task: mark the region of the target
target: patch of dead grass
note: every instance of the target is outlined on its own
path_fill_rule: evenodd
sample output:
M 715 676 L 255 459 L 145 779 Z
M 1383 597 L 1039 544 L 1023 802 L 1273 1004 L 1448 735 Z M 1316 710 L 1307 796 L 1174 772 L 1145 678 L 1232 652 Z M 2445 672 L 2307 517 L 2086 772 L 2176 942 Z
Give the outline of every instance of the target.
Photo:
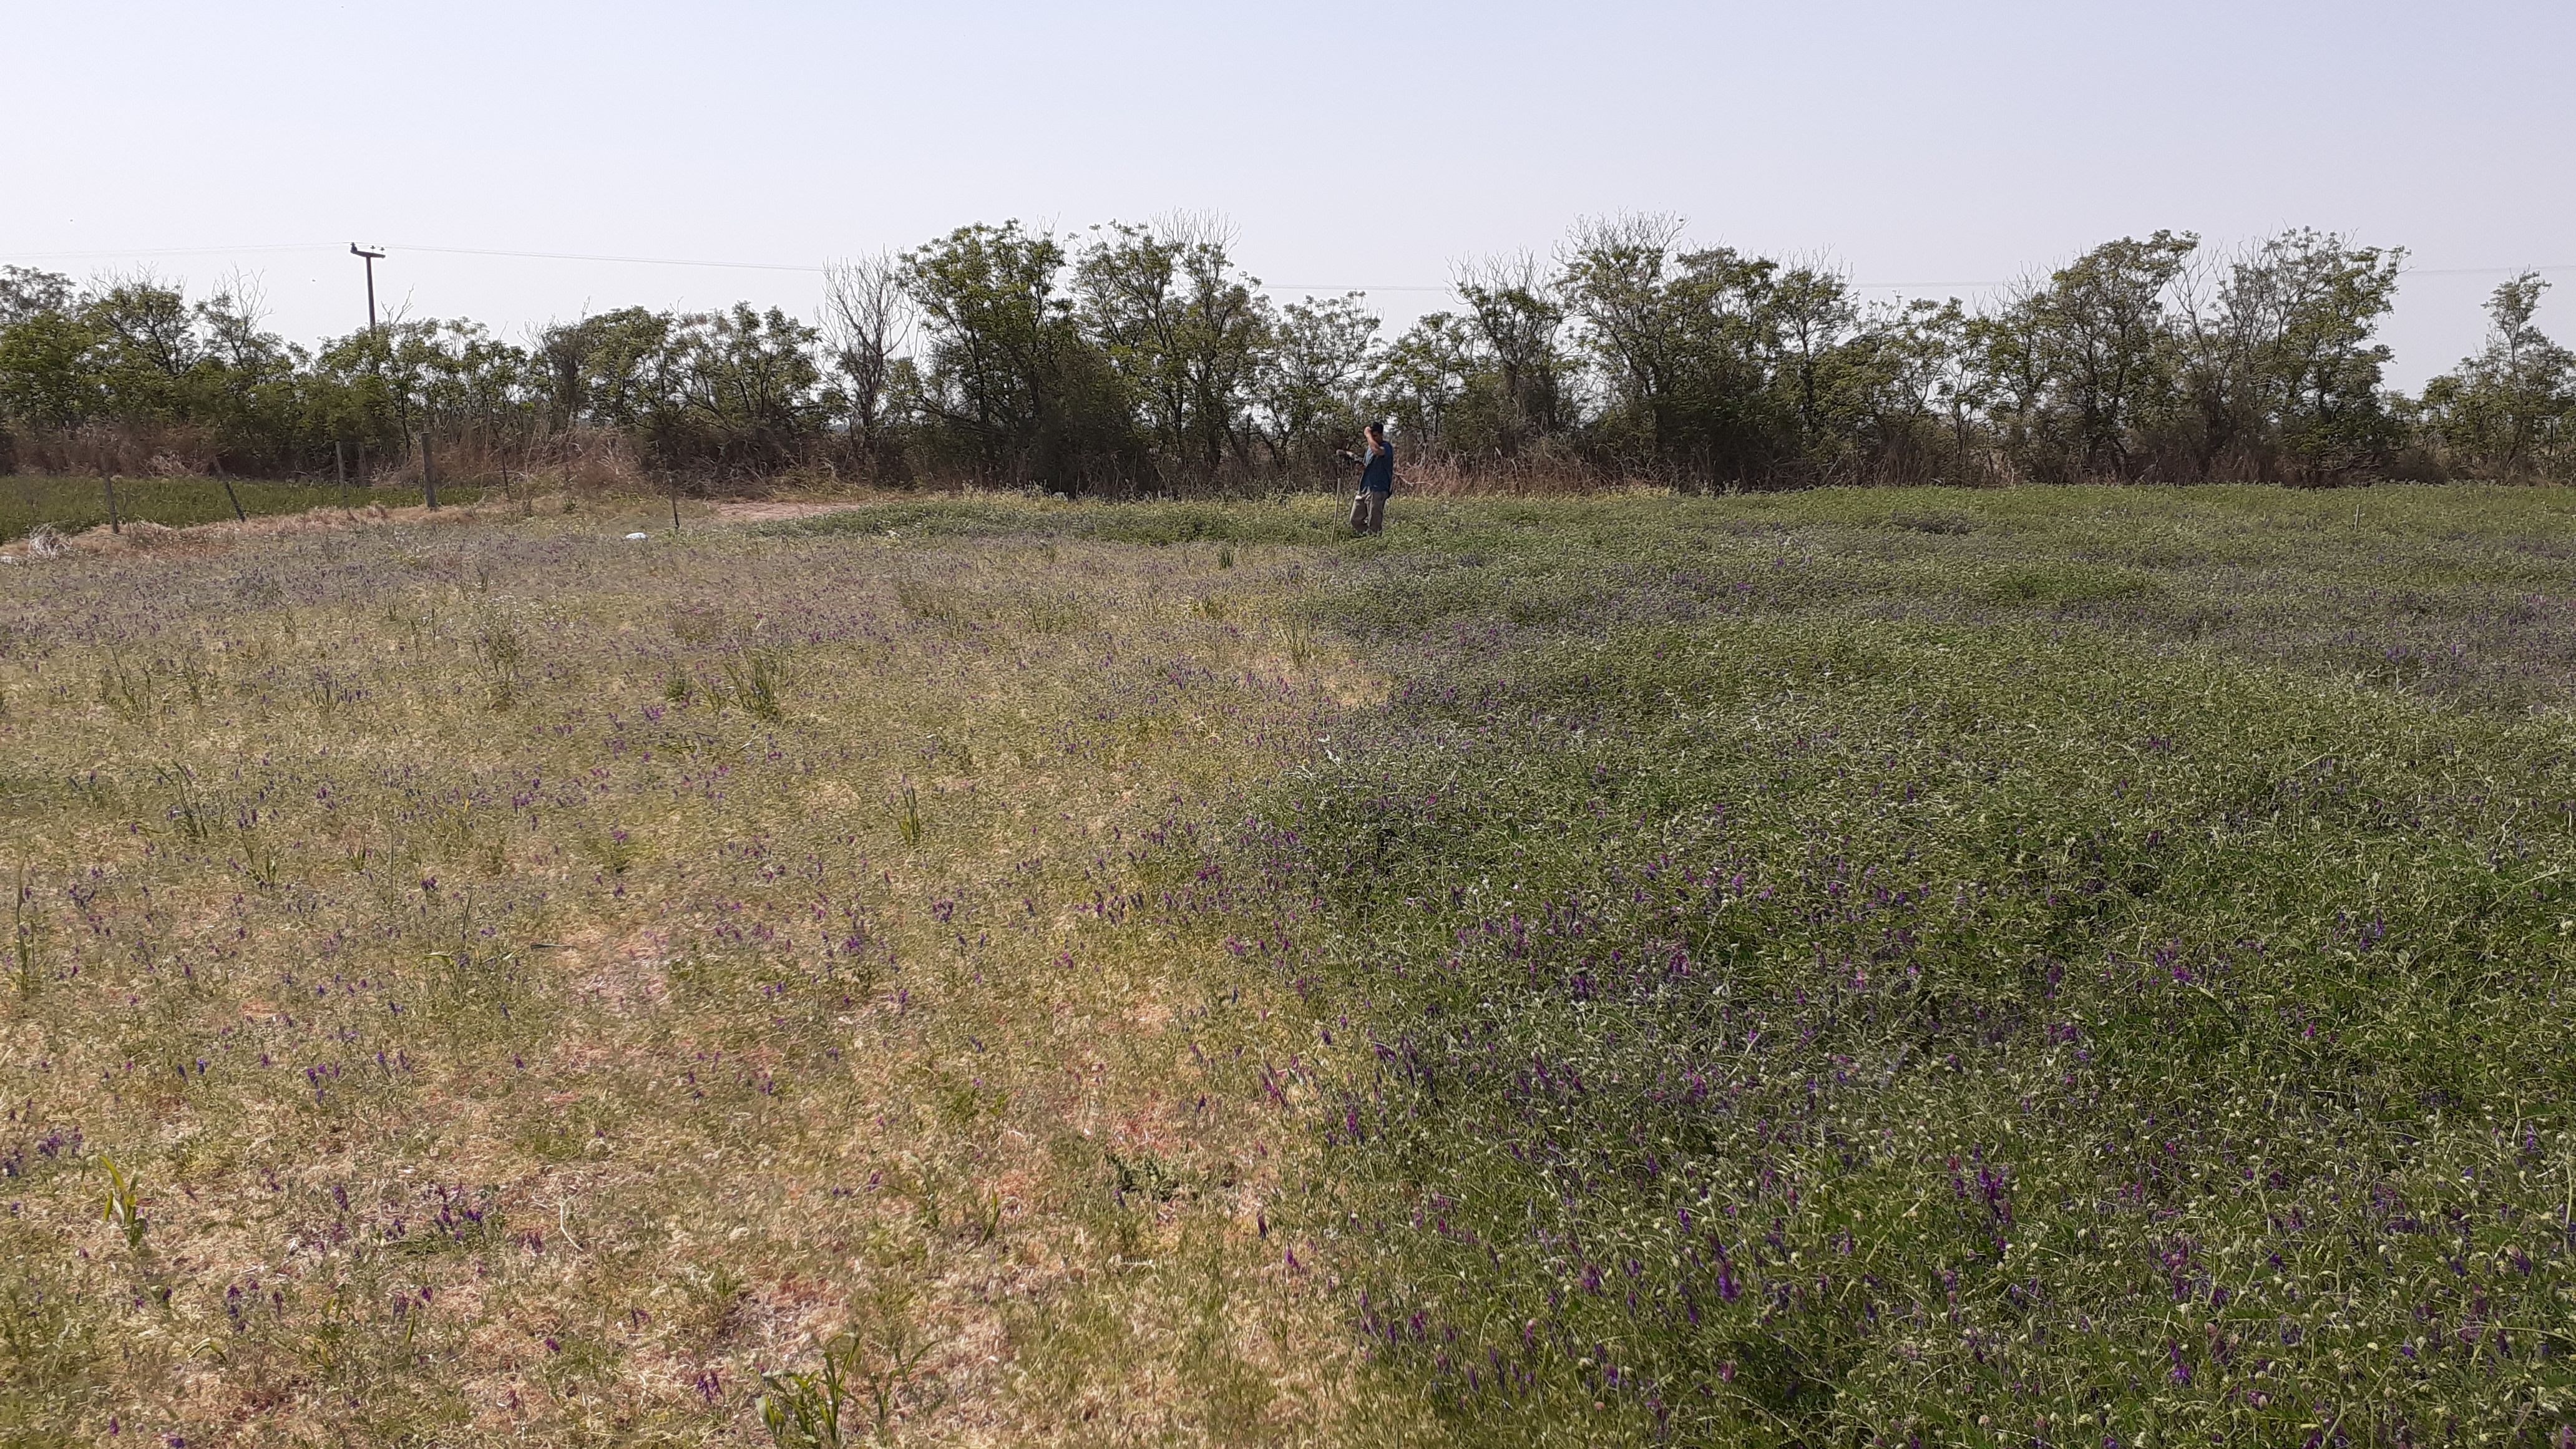
M 0 586 L 0 630 L 45 648 L 0 656 L 32 967 L 0 1033 L 0 1094 L 15 1122 L 77 1127 L 76 1162 L 9 1186 L 13 1242 L 72 1287 L 74 1341 L 119 1345 L 48 1369 L 26 1398 L 50 1433 L 177 1433 L 199 1442 L 326 1443 L 518 1436 L 556 1441 L 766 1441 L 751 1408 L 763 1372 L 809 1368 L 831 1337 L 890 1308 L 935 1345 L 903 1399 L 905 1436 L 963 1442 L 1348 1442 L 1396 1435 L 1265 1211 L 1305 1134 L 1259 1084 L 1311 1031 L 1292 996 L 1225 949 L 1221 920 L 1158 901 L 1155 833 L 1200 817 L 1295 752 L 1314 710 L 1378 690 L 1365 667 L 1272 624 L 1295 590 L 1281 569 L 1230 571 L 1227 618 L 1196 612 L 1208 562 L 1154 549 L 1067 545 L 1032 579 L 1033 551 L 1005 540 L 930 546 L 697 535 L 639 557 L 589 521 L 455 508 L 435 517 L 268 519 L 137 554 L 91 541 L 74 562 Z M 708 682 L 750 647 L 774 651 L 786 683 L 776 719 L 704 685 L 674 701 L 674 674 Z M 480 683 L 476 621 L 509 600 L 526 641 L 522 688 L 503 705 Z M 141 1175 L 148 1229 L 139 1253 L 98 1217 L 104 1154 Z M 926 577 L 961 606 L 946 619 L 913 617 L 894 588 Z M 696 633 L 623 624 L 705 616 L 731 622 Z M 907 839 L 894 803 L 910 785 L 922 825 Z

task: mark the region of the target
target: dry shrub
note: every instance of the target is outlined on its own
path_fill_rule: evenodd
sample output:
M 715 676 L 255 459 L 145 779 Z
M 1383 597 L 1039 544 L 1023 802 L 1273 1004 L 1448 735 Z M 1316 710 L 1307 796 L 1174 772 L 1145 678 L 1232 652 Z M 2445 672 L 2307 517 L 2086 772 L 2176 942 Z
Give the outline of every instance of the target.
M 652 491 L 652 484 L 629 439 L 619 430 L 583 427 L 546 437 L 521 449 L 514 485 L 524 491 L 555 491 L 589 495 Z
M 1519 497 L 1586 496 L 1661 486 L 1651 480 L 1607 474 L 1573 459 L 1547 457 L 1468 460 L 1451 457 L 1436 457 L 1407 462 L 1401 467 L 1406 490 L 1419 495 L 1441 497 L 1496 496 Z
M 50 523 L 38 523 L 24 538 L 23 543 L 28 555 L 33 558 L 50 559 L 61 557 L 68 549 L 68 541 L 60 529 Z
M 478 436 L 432 437 L 428 455 L 429 467 L 441 487 L 498 487 L 507 484 L 520 470 L 527 449 Z M 375 473 L 373 481 L 417 488 L 424 484 L 423 452 L 415 445 L 397 462 Z
M 28 473 L 78 476 L 182 477 L 208 474 L 218 454 L 219 444 L 210 429 L 187 423 L 131 422 L 98 422 L 74 428 L 19 434 L 15 440 L 15 468 Z
M 531 439 L 474 434 L 433 436 L 429 458 L 442 488 L 474 487 L 518 494 L 569 492 L 584 494 L 651 492 L 660 490 L 636 456 L 634 444 L 619 430 L 583 427 Z M 418 488 L 422 481 L 421 456 L 415 446 L 398 461 L 369 474 L 371 481 Z
M 866 490 L 865 481 L 848 477 L 828 459 L 817 459 L 788 468 L 769 479 L 757 490 L 762 497 L 782 493 L 804 496 L 840 496 Z
M 646 486 L 645 473 L 624 433 L 604 430 L 585 430 L 568 438 L 567 460 L 557 468 L 563 484 L 572 491 L 609 492 L 637 491 Z

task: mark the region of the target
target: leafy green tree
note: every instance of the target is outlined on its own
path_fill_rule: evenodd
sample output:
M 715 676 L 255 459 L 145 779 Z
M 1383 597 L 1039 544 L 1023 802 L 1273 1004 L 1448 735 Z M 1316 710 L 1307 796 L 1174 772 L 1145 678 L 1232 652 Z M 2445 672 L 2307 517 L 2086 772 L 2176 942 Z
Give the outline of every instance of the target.
M 928 347 L 919 361 L 917 402 L 939 451 L 985 478 L 1076 492 L 1091 486 L 1131 484 L 1148 471 L 1123 381 L 1109 360 L 1085 335 L 1074 313 L 1074 300 L 1062 288 L 1067 252 L 1053 235 L 1028 232 L 1016 223 L 968 226 L 902 257 L 905 290 L 920 314 Z
M 399 394 L 384 366 L 388 350 L 385 339 L 379 331 L 361 331 L 324 342 L 316 351 L 304 381 L 308 429 L 325 443 L 344 443 L 381 455 L 396 454 L 409 444 L 411 398 Z
M 817 390 L 822 376 L 814 347 L 820 332 L 772 307 L 762 311 L 741 303 L 726 311 L 684 315 L 673 324 L 662 363 L 656 410 L 646 421 L 644 437 L 651 454 L 666 468 L 722 476 L 755 476 L 789 467 L 801 459 L 803 446 L 819 434 L 828 406 Z
M 2423 425 L 2429 437 L 2460 466 L 2499 479 L 2545 476 L 2566 477 L 2576 468 L 2576 354 L 2539 331 L 2534 319 L 2548 283 L 2535 272 L 2526 272 L 2494 289 L 2487 306 L 2491 326 L 2484 350 L 2427 384 L 2422 401 Z
M 423 436 L 450 446 L 471 445 L 476 462 L 487 467 L 534 434 L 546 411 L 545 374 L 526 350 L 493 337 L 483 325 L 466 320 L 399 319 L 329 342 L 314 356 L 304 388 L 306 437 L 324 464 L 332 442 L 352 443 L 379 457 L 401 457 Z M 449 453 L 450 477 L 463 459 Z
M 264 302 L 253 279 L 235 273 L 213 296 L 195 307 L 201 343 L 187 406 L 195 417 L 214 426 L 227 466 L 246 465 L 249 471 L 292 471 L 307 440 L 308 410 L 303 380 L 310 360 L 305 351 L 265 328 Z
M 2177 416 L 2191 476 L 2327 476 L 2366 468 L 2386 459 L 2403 440 L 2403 427 L 2387 405 L 2381 373 L 2391 351 L 2375 341 L 2376 326 L 2393 305 L 2404 250 L 2355 247 L 2339 236 L 2301 228 L 2260 242 L 2232 260 L 2208 298 L 2186 289 L 2176 319 L 2182 355 Z
M 1962 338 L 1968 354 L 1967 379 L 1960 396 L 1974 399 L 1973 414 L 2003 468 L 2034 476 L 2061 475 L 2064 450 L 2053 436 L 2048 404 L 2052 374 L 2039 310 L 2026 293 L 2003 306 L 1968 317 Z
M 1850 370 L 1856 359 L 1846 352 L 1860 321 L 1860 308 L 1844 277 L 1816 268 L 1796 267 L 1773 273 L 1756 295 L 1761 331 L 1777 360 L 1775 374 L 1797 417 L 1800 451 L 1815 460 L 1831 459 L 1839 444 L 1852 441 L 1850 425 L 1864 406 L 1865 380 Z
M 1452 415 L 1465 397 L 1476 368 L 1475 342 L 1470 328 L 1453 313 L 1435 312 L 1421 317 L 1379 355 L 1374 375 L 1370 412 L 1392 422 L 1399 438 L 1412 442 L 1417 456 L 1446 446 Z
M 139 467 L 148 455 L 172 450 L 193 461 L 243 471 L 290 471 L 295 465 L 305 416 L 305 354 L 264 328 L 256 286 L 237 275 L 205 302 L 191 304 L 180 287 L 143 275 L 111 279 L 91 291 L 76 294 L 58 275 L 22 273 L 10 279 L 18 321 L 0 328 L 0 412 L 22 429 L 60 431 L 95 424 L 123 430 L 118 438 L 95 432 L 80 450 L 85 465 L 110 466 L 120 455 Z
M 1616 451 L 1640 453 L 1656 463 L 1672 457 L 1683 448 L 1684 430 L 1679 414 L 1690 352 L 1681 313 L 1671 293 L 1672 249 L 1682 230 L 1680 219 L 1662 214 L 1636 214 L 1578 222 L 1562 259 L 1560 286 L 1582 328 L 1581 343 L 1601 375 L 1612 405 L 1599 430 Z
M 380 405 L 390 408 L 393 434 L 400 439 L 423 429 L 443 431 L 477 428 L 487 432 L 508 421 L 528 394 L 529 362 L 525 351 L 493 338 L 482 325 L 462 319 L 448 321 L 400 319 L 344 340 L 337 355 L 341 367 L 364 371 L 381 382 Z
M 2140 428 L 2169 409 L 2180 358 L 2167 313 L 2168 294 L 2199 242 L 2196 235 L 2159 230 L 2143 241 L 2128 237 L 2103 244 L 2051 275 L 2047 284 L 2026 289 L 1976 330 L 1998 404 L 2007 410 L 1999 420 L 2015 460 L 2027 474 L 2047 479 L 2127 475 Z
M 59 431 L 75 427 L 105 409 L 107 398 L 89 360 L 97 338 L 73 315 L 74 289 L 71 279 L 60 274 L 15 266 L 0 267 L 0 474 L 18 467 L 20 432 Z
M 630 307 L 551 326 L 540 333 L 532 360 L 537 371 L 536 384 L 545 390 L 549 413 L 557 426 L 639 427 L 679 406 L 672 345 L 678 322 L 672 314 Z
M 1967 363 L 1968 318 L 1960 302 L 1917 299 L 1856 317 L 1850 335 L 1832 351 L 1820 372 L 1826 383 L 1819 415 L 1831 424 L 1819 442 L 1846 451 L 1829 461 L 1828 475 L 1873 483 L 1972 482 L 1978 478 L 1974 463 L 1980 402 Z
M 1681 253 L 1674 260 L 1666 300 L 1673 381 L 1657 423 L 1664 465 L 1705 481 L 1757 485 L 1779 481 L 1783 468 L 1800 460 L 1805 450 L 1795 431 L 1794 392 L 1774 385 L 1784 351 L 1776 288 L 1779 264 L 1722 246 Z
M 2052 276 L 2050 289 L 2040 298 L 2043 335 L 2056 365 L 2058 394 L 2072 418 L 2080 462 L 2087 468 L 2118 476 L 2125 471 L 2134 426 L 2160 403 L 2173 366 L 2165 321 L 2165 296 L 2198 244 L 2197 235 L 2159 230 L 2143 242 L 2127 238 L 2104 244 Z
M 71 310 L 76 291 L 72 280 L 63 274 L 18 266 L 0 266 L 0 330 L 46 313 L 67 313 Z
M 97 340 L 91 358 L 117 415 L 126 420 L 183 418 L 190 413 L 189 377 L 205 354 L 196 314 L 181 290 L 144 273 L 117 280 L 80 300 L 79 315 Z
M 78 425 L 104 413 L 110 404 L 105 382 L 90 360 L 99 339 L 86 323 L 63 309 L 45 309 L 30 313 L 0 329 L 0 415 L 23 426 L 59 429 Z
M 788 318 L 780 309 L 757 310 L 744 303 L 724 311 L 682 317 L 672 337 L 684 404 L 708 417 L 731 423 L 791 429 L 812 419 L 820 373 L 814 351 L 819 329 Z
M 1609 399 L 1594 436 L 1611 454 L 1684 479 L 1760 486 L 1816 476 L 1852 456 L 1854 401 L 1843 373 L 1858 313 L 1841 278 L 1814 268 L 1791 268 L 1726 247 L 1678 251 L 1679 223 L 1668 217 L 1642 216 L 1582 224 L 1568 244 L 1562 284 Z
M 1367 419 L 1370 383 L 1379 365 L 1379 318 L 1361 307 L 1362 293 L 1323 299 L 1308 298 L 1285 306 L 1273 325 L 1257 383 L 1259 427 L 1274 461 L 1282 466 L 1326 470 L 1336 449 L 1348 446 Z
M 1462 319 L 1472 338 L 1478 375 L 1469 379 L 1468 393 L 1488 393 L 1484 428 L 1491 450 L 1509 460 L 1537 440 L 1557 434 L 1570 421 L 1567 391 L 1569 361 L 1559 341 L 1569 314 L 1553 278 L 1543 275 L 1534 257 L 1523 255 L 1473 262 L 1461 268 L 1455 289 L 1465 308 Z
M 1202 479 L 1217 476 L 1230 452 L 1241 462 L 1250 433 L 1248 411 L 1271 327 L 1271 309 L 1253 279 L 1240 275 L 1229 256 L 1230 238 L 1220 224 L 1204 218 L 1174 217 L 1152 228 L 1114 223 L 1084 250 L 1073 269 L 1078 318 L 1089 337 L 1117 371 L 1164 457 Z

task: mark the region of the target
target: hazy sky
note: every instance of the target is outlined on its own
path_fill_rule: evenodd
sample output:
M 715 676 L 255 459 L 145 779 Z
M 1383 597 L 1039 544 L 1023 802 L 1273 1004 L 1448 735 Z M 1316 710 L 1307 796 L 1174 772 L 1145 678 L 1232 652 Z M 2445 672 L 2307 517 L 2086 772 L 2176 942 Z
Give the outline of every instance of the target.
M 812 314 L 815 273 L 465 255 L 426 247 L 816 266 L 838 256 L 912 244 L 967 221 L 1018 218 L 1068 229 L 1184 209 L 1220 211 L 1239 227 L 1242 261 L 1273 284 L 1364 289 L 1397 319 L 1438 304 L 1455 258 L 1552 244 L 1576 216 L 1633 209 L 1682 213 L 1697 240 L 1839 261 L 1857 281 L 1949 296 L 2047 267 L 2102 239 L 2169 226 L 2228 243 L 2303 224 L 2412 248 L 2411 271 L 2388 335 L 2409 386 L 2476 346 L 2497 268 L 2558 267 L 2544 323 L 2576 340 L 2576 3 L 2527 0 L 2163 3 L 1351 4 L 667 4 L 0 1 L 0 260 L 81 273 L 146 265 L 200 287 L 236 267 L 262 278 L 277 328 L 303 341 L 364 323 L 356 239 L 389 247 L 379 291 L 416 315 L 473 316 L 508 332 L 619 305 L 706 307 L 742 298 Z

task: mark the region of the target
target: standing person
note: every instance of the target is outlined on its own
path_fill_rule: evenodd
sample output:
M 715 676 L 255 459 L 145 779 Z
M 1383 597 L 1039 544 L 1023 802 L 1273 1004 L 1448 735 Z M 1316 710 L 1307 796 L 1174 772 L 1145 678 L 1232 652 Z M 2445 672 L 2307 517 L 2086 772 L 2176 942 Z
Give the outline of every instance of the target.
M 1360 490 L 1354 501 L 1350 524 L 1355 532 L 1373 534 L 1383 533 L 1385 509 L 1395 481 L 1395 451 L 1386 438 L 1383 423 L 1372 420 L 1366 427 L 1362 452 L 1354 459 L 1362 464 Z

